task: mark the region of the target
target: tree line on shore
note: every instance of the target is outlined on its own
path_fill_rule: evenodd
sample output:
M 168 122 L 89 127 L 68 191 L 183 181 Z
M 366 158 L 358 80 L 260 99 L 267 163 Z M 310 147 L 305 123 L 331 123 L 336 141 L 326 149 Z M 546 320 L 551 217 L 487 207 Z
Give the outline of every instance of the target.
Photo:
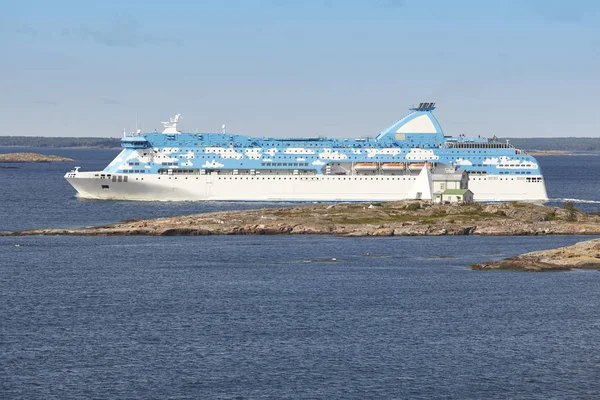
M 557 137 L 555 138 L 506 138 L 511 144 L 520 149 L 531 151 L 535 150 L 544 151 L 556 150 L 561 151 L 573 151 L 577 152 L 600 151 L 600 137 L 573 138 L 569 137 Z
M 54 148 L 84 147 L 103 148 L 115 148 L 120 147 L 120 138 L 83 137 L 41 137 L 19 136 L 0 136 L 0 146 L 15 147 L 36 147 L 41 148 L 45 147 Z

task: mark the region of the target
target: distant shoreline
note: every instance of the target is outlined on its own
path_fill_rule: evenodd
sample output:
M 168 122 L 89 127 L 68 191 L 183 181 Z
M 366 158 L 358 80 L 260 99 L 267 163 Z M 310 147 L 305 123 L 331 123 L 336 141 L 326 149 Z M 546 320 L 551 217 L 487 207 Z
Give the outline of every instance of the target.
M 109 137 L 55 137 L 33 136 L 0 136 L 0 147 L 14 147 L 37 148 L 101 148 L 105 149 L 120 148 L 120 144 L 121 138 Z
M 591 156 L 600 155 L 600 152 L 578 152 L 563 150 L 537 150 L 529 151 L 525 150 L 529 155 L 534 156 Z

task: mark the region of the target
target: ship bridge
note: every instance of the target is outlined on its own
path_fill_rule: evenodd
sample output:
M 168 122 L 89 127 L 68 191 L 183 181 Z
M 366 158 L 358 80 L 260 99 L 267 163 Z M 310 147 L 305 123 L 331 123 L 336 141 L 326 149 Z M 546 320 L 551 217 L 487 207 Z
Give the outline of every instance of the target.
M 150 144 L 146 138 L 142 136 L 128 136 L 121 139 L 121 146 L 125 148 L 131 149 L 146 148 L 150 147 Z
M 411 113 L 401 119 L 379 133 L 375 140 L 381 142 L 404 141 L 410 141 L 413 145 L 418 146 L 422 145 L 429 146 L 436 146 L 444 142 L 444 136 L 443 131 L 439 123 L 432 113 L 435 108 L 435 103 L 421 103 L 416 107 L 411 108 Z

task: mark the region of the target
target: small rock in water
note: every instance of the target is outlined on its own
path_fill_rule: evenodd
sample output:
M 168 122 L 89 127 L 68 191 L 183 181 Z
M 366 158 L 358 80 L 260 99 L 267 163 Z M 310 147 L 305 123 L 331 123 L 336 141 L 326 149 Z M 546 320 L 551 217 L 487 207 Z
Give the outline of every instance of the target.
M 303 260 L 303 262 L 311 263 L 315 263 L 320 262 L 320 263 L 331 262 L 339 262 L 343 261 L 338 259 L 334 257 L 333 258 L 319 259 L 317 259 Z
M 361 255 L 366 257 L 383 258 L 387 258 L 392 256 L 390 255 L 382 254 L 370 253 L 365 253 Z

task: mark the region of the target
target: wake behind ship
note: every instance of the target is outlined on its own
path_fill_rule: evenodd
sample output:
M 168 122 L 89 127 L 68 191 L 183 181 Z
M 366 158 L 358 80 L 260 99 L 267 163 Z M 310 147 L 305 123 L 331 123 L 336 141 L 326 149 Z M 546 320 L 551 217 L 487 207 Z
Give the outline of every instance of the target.
M 180 115 L 164 123 L 163 133 L 132 134 L 121 139 L 123 150 L 103 171 L 84 172 L 76 168 L 64 176 L 77 191 L 79 197 L 92 199 L 193 201 L 201 200 L 302 201 L 384 201 L 408 199 L 444 199 L 443 194 L 470 191 L 475 201 L 547 201 L 546 188 L 539 164 L 535 158 L 509 144 L 492 139 L 445 136 L 433 113 L 435 103 L 421 103 L 408 114 L 373 138 L 260 138 L 224 133 L 183 133 L 176 130 Z

